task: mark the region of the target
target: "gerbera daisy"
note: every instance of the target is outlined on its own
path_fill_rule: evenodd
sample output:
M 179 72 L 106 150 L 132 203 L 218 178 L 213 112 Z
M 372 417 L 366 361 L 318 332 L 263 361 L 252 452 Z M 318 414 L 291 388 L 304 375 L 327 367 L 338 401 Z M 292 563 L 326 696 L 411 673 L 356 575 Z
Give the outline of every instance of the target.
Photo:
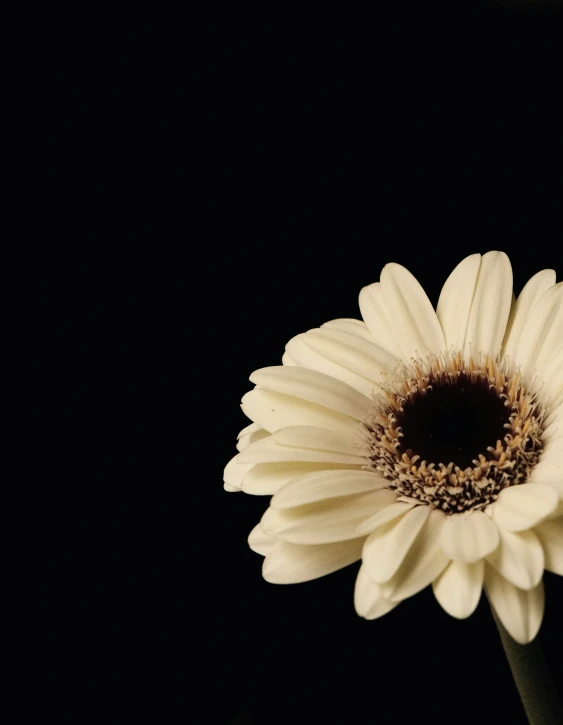
M 264 556 L 263 577 L 273 583 L 298 583 L 322 576 L 362 559 L 355 590 L 355 608 L 362 617 L 375 620 L 430 584 L 440 605 L 455 618 L 468 618 L 478 604 L 483 587 L 502 624 L 518 643 L 529 643 L 537 634 L 544 612 L 543 570 L 563 574 L 563 289 L 551 269 L 533 275 L 515 302 L 510 261 L 501 251 L 467 257 L 454 270 L 443 287 L 436 311 L 417 280 L 402 266 L 390 263 L 382 270 L 380 281 L 362 289 L 358 300 L 363 320 L 337 319 L 295 337 L 287 344 L 281 365 L 258 370 L 249 377 L 256 387 L 243 397 L 242 410 L 254 422 L 239 433 L 238 453 L 225 468 L 225 490 L 272 496 L 268 509 L 249 537 L 250 548 Z

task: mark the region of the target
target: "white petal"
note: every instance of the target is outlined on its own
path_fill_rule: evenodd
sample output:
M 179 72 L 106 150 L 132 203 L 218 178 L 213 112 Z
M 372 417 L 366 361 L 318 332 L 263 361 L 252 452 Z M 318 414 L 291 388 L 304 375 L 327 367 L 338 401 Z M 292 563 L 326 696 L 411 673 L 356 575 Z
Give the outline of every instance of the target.
M 391 602 L 383 598 L 380 585 L 371 580 L 365 569 L 365 565 L 362 565 L 357 575 L 354 594 L 354 601 L 357 614 L 369 620 L 377 619 L 395 608 L 400 602 Z
M 547 289 L 554 285 L 556 281 L 556 275 L 554 270 L 548 269 L 539 272 L 532 277 L 524 287 L 517 300 L 511 312 L 503 344 L 503 355 L 507 355 L 512 359 L 515 355 L 521 337 L 530 313 L 533 307 Z
M 315 579 L 345 567 L 360 559 L 364 538 L 354 540 L 335 543 L 336 544 L 304 546 L 278 541 L 267 555 L 263 565 L 263 576 L 268 582 L 280 584 L 299 583 Z
M 350 386 L 363 395 L 369 396 L 379 388 L 374 382 L 334 361 L 316 350 L 310 344 L 311 340 L 308 333 L 303 333 L 294 337 L 287 343 L 286 349 L 298 366 L 328 375 Z
M 349 465 L 343 464 L 295 462 L 288 462 L 284 463 L 264 463 L 254 464 L 242 480 L 242 489 L 245 493 L 253 495 L 272 495 L 290 481 L 300 476 L 319 471 L 355 471 L 362 470 L 360 466 L 351 469 Z
M 343 453 L 281 445 L 270 436 L 247 447 L 239 456 L 239 463 L 277 463 L 288 462 L 329 463 L 365 466 L 366 461 L 364 456 L 350 455 Z
M 544 365 L 548 364 L 563 339 L 563 283 L 558 283 L 547 290 L 535 304 L 530 313 L 520 339 L 515 355 L 515 363 L 521 365 L 523 375 L 536 373 L 542 377 Z
M 486 254 L 482 257 L 467 327 L 464 350 L 466 356 L 475 355 L 480 352 L 494 357 L 499 354 L 510 311 L 512 295 L 512 272 L 510 263 L 506 254 L 494 251 Z
M 339 330 L 357 335 L 371 342 L 375 342 L 364 321 L 350 318 L 342 318 L 340 319 L 335 319 L 321 325 L 321 328 L 325 328 Z
M 514 586 L 490 567 L 486 567 L 485 584 L 487 594 L 491 603 L 504 627 L 515 641 L 523 645 L 532 641 L 538 633 L 543 617 L 545 600 L 543 582 L 530 590 L 524 591 Z
M 293 360 L 287 352 L 285 352 L 282 357 L 282 365 L 287 366 L 298 366 L 298 363 Z
M 360 438 L 358 437 L 350 438 L 332 430 L 317 427 L 300 425 L 290 427 L 277 430 L 273 435 L 273 440 L 280 445 L 291 446 L 301 448 L 307 448 L 344 453 L 355 456 L 363 455 L 363 447 L 359 444 Z
M 328 408 L 294 397 L 262 388 L 256 388 L 243 396 L 241 406 L 244 413 L 268 431 L 273 432 L 281 428 L 298 425 L 306 425 L 331 429 L 346 434 L 350 437 L 358 431 L 358 423 L 351 418 Z M 283 368 L 289 370 L 300 370 L 300 368 Z
M 497 525 L 486 515 L 480 511 L 474 511 L 468 514 L 456 514 L 448 516 L 442 531 L 440 544 L 443 552 L 450 559 L 467 563 L 473 563 L 485 557 L 496 549 L 500 539 Z
M 506 488 L 500 493 L 497 499 L 490 507 L 493 521 L 500 527 L 507 531 L 516 532 L 532 528 L 555 510 L 559 501 L 559 497 L 556 491 L 546 484 L 539 484 L 527 483 Z
M 301 399 L 322 406 L 358 420 L 363 419 L 371 406 L 371 401 L 346 384 L 327 375 L 315 371 L 302 368 L 275 366 L 258 370 L 252 373 L 250 380 L 257 385 L 272 391 Z
M 447 348 L 452 348 L 456 351 L 463 350 L 470 311 L 476 284 L 481 258 L 481 254 L 472 254 L 457 265 L 446 281 L 441 292 L 437 307 L 437 316 L 442 328 Z
M 485 563 L 481 560 L 471 564 L 458 561 L 452 561 L 439 577 L 433 583 L 433 590 L 436 598 L 444 610 L 453 617 L 460 619 L 468 618 L 475 610 L 480 598 L 483 584 Z
M 371 516 L 365 521 L 358 525 L 357 532 L 360 535 L 367 535 L 371 533 L 381 526 L 402 516 L 408 511 L 414 507 L 418 503 L 391 502 L 391 504 L 385 507 Z
M 389 504 L 394 498 L 394 494 L 386 490 L 324 500 L 298 507 L 280 510 L 270 507 L 265 513 L 260 524 L 264 532 L 286 541 L 298 544 L 321 544 L 358 538 L 356 530 L 358 524 L 370 515 L 372 511 Z
M 395 575 L 381 586 L 384 597 L 392 601 L 400 601 L 416 594 L 435 580 L 450 562 L 441 550 L 439 543 L 441 531 L 447 515 L 438 510 L 433 510 L 421 532 L 414 542 Z
M 544 381 L 544 387 L 542 391 L 542 395 L 551 410 L 558 407 L 563 401 L 563 346 L 560 346 L 553 357 L 544 367 L 543 375 Z
M 518 588 L 528 590 L 536 586 L 542 578 L 544 567 L 544 556 L 541 544 L 535 533 L 530 530 L 517 533 L 507 532 L 501 529 L 499 547 L 491 554 L 487 558 L 488 563 L 494 567 L 502 576 Z
M 261 428 L 255 424 L 251 424 L 253 425 L 248 427 L 255 427 L 256 429 L 244 435 L 239 435 L 238 441 L 236 447 L 239 452 L 243 451 L 247 446 L 256 441 L 269 436 L 270 434 L 269 432 Z
M 443 332 L 435 312 L 424 290 L 412 274 L 405 268 L 400 265 L 392 263 L 385 266 L 381 274 L 381 283 L 387 312 L 403 354 L 407 359 L 417 355 L 424 355 L 428 352 L 440 352 L 446 348 Z
M 251 531 L 251 532 L 248 538 L 249 547 L 255 552 L 264 556 L 270 553 L 277 541 L 275 537 L 269 536 L 263 532 L 259 524 Z
M 257 432 L 261 430 L 260 426 L 254 423 L 251 423 L 240 431 L 237 437 L 237 441 L 244 437 Z
M 545 561 L 545 569 L 563 577 L 563 516 L 559 518 L 544 522 L 535 528 L 535 532 L 540 540 L 544 551 Z
M 551 460 L 547 459 L 545 454 L 540 461 L 534 468 L 531 473 L 529 479 L 529 484 L 534 483 L 545 483 L 549 485 L 553 485 L 559 482 L 563 481 L 563 461 L 559 462 L 554 462 L 559 460 L 560 451 L 555 449 Z
M 380 583 L 387 581 L 394 575 L 415 539 L 424 525 L 430 513 L 430 506 L 419 506 L 409 511 L 402 517 L 380 527 L 371 534 L 366 541 L 362 557 L 371 578 Z
M 270 505 L 275 509 L 282 509 L 309 504 L 317 501 L 379 490 L 387 487 L 389 482 L 379 477 L 374 472 L 347 470 L 332 471 L 328 470 L 306 474 L 292 480 L 285 485 L 274 495 Z M 396 499 L 396 494 L 390 492 L 392 499 Z
M 251 468 L 252 464 L 244 464 L 240 463 L 239 454 L 231 459 L 226 465 L 223 476 L 225 485 L 224 487 L 227 491 L 232 492 L 237 490 L 240 491 L 242 487 L 242 480 L 245 475 Z
M 386 308 L 380 283 L 374 283 L 362 289 L 359 296 L 359 303 L 361 314 L 370 333 L 375 342 L 382 348 L 392 355 L 398 358 L 402 355 L 401 349 L 398 343 Z
M 387 375 L 393 372 L 397 364 L 397 358 L 391 355 L 376 344 L 373 340 L 369 341 L 355 335 L 338 330 L 323 328 L 309 330 L 302 336 L 305 343 L 314 351 L 332 361 L 356 373 L 365 379 L 377 383 L 383 381 Z

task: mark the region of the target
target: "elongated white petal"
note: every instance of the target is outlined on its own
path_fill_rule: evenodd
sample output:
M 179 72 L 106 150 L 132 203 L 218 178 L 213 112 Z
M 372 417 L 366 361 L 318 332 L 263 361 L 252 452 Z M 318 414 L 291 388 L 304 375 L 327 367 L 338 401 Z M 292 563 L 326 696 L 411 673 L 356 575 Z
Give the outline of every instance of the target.
M 509 260 L 505 253 L 493 251 L 486 254 L 482 257 L 467 326 L 464 349 L 466 357 L 481 352 L 495 357 L 500 351 L 510 311 L 512 296 L 512 272 Z
M 369 331 L 376 344 L 397 358 L 401 357 L 402 352 L 388 314 L 384 300 L 382 290 L 381 283 L 374 283 L 362 289 L 359 296 L 359 305 L 362 316 Z
M 289 462 L 328 463 L 365 466 L 365 457 L 324 450 L 319 450 L 282 445 L 278 443 L 271 436 L 248 446 L 243 452 L 239 453 L 239 463 L 276 463 Z
M 254 423 L 251 423 L 240 431 L 236 439 L 239 440 L 246 436 L 248 436 L 261 430 L 260 426 Z
M 286 484 L 290 481 L 298 477 L 315 472 L 332 471 L 346 471 L 357 472 L 361 470 L 361 466 L 352 467 L 346 464 L 338 464 L 322 462 L 317 463 L 299 462 L 279 462 L 275 463 L 263 463 L 253 464 L 249 471 L 242 479 L 242 490 L 246 493 L 252 495 L 273 495 Z
M 544 551 L 545 561 L 545 569 L 563 577 L 563 516 L 556 519 L 543 522 L 534 530 L 540 540 Z
M 365 323 L 361 320 L 349 318 L 342 318 L 338 319 L 332 320 L 321 325 L 321 328 L 333 329 L 357 335 L 369 341 L 373 342 L 374 340 Z
M 371 403 L 369 399 L 362 395 L 346 384 L 329 376 L 316 371 L 293 367 L 274 366 L 258 370 L 252 373 L 250 380 L 257 385 L 273 391 L 305 400 L 338 412 L 344 415 L 360 420 L 364 418 L 370 407 Z
M 544 386 L 542 391 L 542 395 L 550 411 L 559 407 L 563 401 L 563 345 L 561 345 L 548 363 L 544 367 L 543 376 Z
M 501 576 L 492 568 L 487 565 L 485 575 L 485 585 L 488 597 L 504 627 L 515 641 L 523 645 L 532 641 L 538 633 L 543 617 L 545 602 L 543 582 L 540 581 L 538 585 L 526 591 L 518 588 Z
M 251 532 L 248 538 L 249 547 L 255 552 L 264 556 L 270 553 L 274 546 L 277 540 L 275 537 L 271 537 L 264 533 L 259 524 L 258 523 Z
M 379 511 L 375 513 L 363 522 L 358 525 L 357 530 L 358 535 L 367 535 L 371 533 L 381 526 L 402 516 L 416 505 L 414 502 L 409 503 L 401 502 L 394 502 Z
M 292 359 L 290 355 L 286 352 L 285 351 L 282 357 L 282 365 L 287 366 L 298 366 L 298 363 Z
M 536 586 L 542 577 L 544 568 L 544 556 L 541 544 L 535 533 L 530 530 L 517 533 L 507 532 L 500 529 L 500 543 L 497 549 L 487 557 L 487 562 L 498 571 L 501 575 L 515 586 L 521 589 L 528 590 Z
M 500 527 L 507 531 L 516 532 L 532 528 L 555 510 L 560 500 L 556 490 L 545 484 L 538 484 L 528 483 L 521 485 L 505 488 L 499 495 L 498 499 L 491 505 L 492 519 Z
M 517 300 L 511 312 L 503 344 L 503 355 L 507 355 L 512 359 L 514 358 L 523 332 L 531 310 L 546 290 L 553 286 L 556 280 L 555 270 L 547 269 L 539 272 L 532 277 L 524 287 Z
M 405 268 L 400 265 L 392 263 L 385 266 L 381 274 L 381 283 L 387 312 L 404 357 L 408 359 L 417 355 L 424 355 L 430 352 L 438 353 L 446 348 L 443 332 L 435 312 L 424 290 L 412 274 Z
M 442 328 L 447 348 L 452 348 L 456 351 L 463 349 L 480 263 L 481 254 L 472 254 L 457 265 L 446 281 L 442 289 L 438 303 L 436 313 Z
M 549 362 L 559 346 L 563 337 L 563 283 L 558 283 L 543 293 L 530 312 L 525 326 L 520 338 L 515 355 L 515 363 L 521 365 L 523 375 L 535 373 L 542 376 L 544 366 Z
M 350 417 L 320 405 L 288 395 L 261 388 L 256 388 L 243 396 L 241 405 L 243 412 L 269 432 L 277 431 L 278 429 L 297 425 L 306 425 L 331 429 L 346 434 L 351 437 L 358 431 L 358 423 Z M 290 370 L 298 370 L 298 368 L 284 368 Z
M 380 585 L 369 578 L 364 565 L 362 565 L 357 575 L 354 594 L 354 601 L 357 614 L 369 620 L 376 619 L 386 614 L 397 606 L 400 602 L 391 602 L 383 598 Z
M 535 466 L 530 475 L 529 484 L 535 483 L 540 484 L 544 483 L 552 486 L 563 481 L 563 461 L 559 462 L 554 461 L 559 461 L 560 449 L 554 450 L 553 463 L 544 456 L 540 462 Z
M 261 527 L 267 533 L 289 542 L 299 544 L 320 544 L 357 538 L 356 525 L 369 516 L 372 511 L 387 505 L 396 498 L 392 492 L 385 490 L 366 493 L 320 501 L 297 507 L 279 510 L 270 507 L 265 513 L 261 521 Z
M 318 501 L 374 491 L 386 488 L 389 482 L 370 471 L 341 470 L 333 471 L 328 470 L 310 473 L 294 479 L 289 482 L 275 494 L 270 504 L 272 508 L 279 510 L 309 504 Z M 388 498 L 393 501 L 397 496 L 392 492 L 388 491 L 392 495 Z
M 380 388 L 377 384 L 354 371 L 336 362 L 314 348 L 311 344 L 311 338 L 307 332 L 296 336 L 287 343 L 286 349 L 298 366 L 328 375 L 348 385 L 363 395 L 370 396 Z
M 497 525 L 486 515 L 480 511 L 474 511 L 468 514 L 456 514 L 448 516 L 442 531 L 440 543 L 443 552 L 450 559 L 467 563 L 473 563 L 485 557 L 496 549 L 500 539 Z
M 263 576 L 269 583 L 286 584 L 299 583 L 315 579 L 331 573 L 351 564 L 360 559 L 364 538 L 354 540 L 325 545 L 299 545 L 278 541 L 267 555 L 263 565 Z
M 433 583 L 433 589 L 435 597 L 446 612 L 455 618 L 462 619 L 469 617 L 475 610 L 478 604 L 483 586 L 485 565 L 484 560 L 469 564 L 459 561 L 452 561 L 437 579 Z
M 398 570 L 393 577 L 382 585 L 382 592 L 385 598 L 391 601 L 400 601 L 416 594 L 435 580 L 450 562 L 441 550 L 439 543 L 441 531 L 447 515 L 438 510 L 433 510 L 427 520 L 425 525 L 409 550 Z
M 254 427 L 256 428 L 249 433 L 241 436 L 239 433 L 239 438 L 236 447 L 239 452 L 243 451 L 247 446 L 256 441 L 269 436 L 270 434 L 269 432 L 261 428 L 255 424 L 251 424 L 253 425 L 248 427 Z
M 277 430 L 272 437 L 275 442 L 281 445 L 303 448 L 309 448 L 344 453 L 355 456 L 359 455 L 363 455 L 363 449 L 358 443 L 359 437 L 350 438 L 335 431 L 317 427 L 303 425 L 299 425 Z
M 426 506 L 419 506 L 408 511 L 399 519 L 395 519 L 375 530 L 366 541 L 362 557 L 371 578 L 380 583 L 389 580 L 396 572 L 412 544 L 423 527 L 430 513 L 430 508 Z
M 227 464 L 224 470 L 223 479 L 224 477 L 224 489 L 230 492 L 240 491 L 242 487 L 242 482 L 244 475 L 251 469 L 251 464 L 246 464 L 240 463 L 239 454 L 233 457 Z

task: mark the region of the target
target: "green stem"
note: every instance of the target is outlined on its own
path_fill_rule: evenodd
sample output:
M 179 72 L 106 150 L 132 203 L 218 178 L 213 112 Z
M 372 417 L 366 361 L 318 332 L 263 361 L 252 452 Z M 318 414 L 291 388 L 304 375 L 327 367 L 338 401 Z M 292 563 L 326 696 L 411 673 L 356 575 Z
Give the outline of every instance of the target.
M 543 655 L 537 639 L 526 645 L 520 645 L 513 640 L 504 627 L 491 607 L 509 665 L 530 725 L 561 725 L 563 721 L 563 707 Z

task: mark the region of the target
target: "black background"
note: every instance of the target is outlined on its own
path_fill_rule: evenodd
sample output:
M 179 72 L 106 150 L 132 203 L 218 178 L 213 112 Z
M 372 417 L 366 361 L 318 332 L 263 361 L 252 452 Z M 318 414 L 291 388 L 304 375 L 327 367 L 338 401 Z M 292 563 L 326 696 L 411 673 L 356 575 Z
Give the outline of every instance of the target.
M 214 45 L 199 57 L 196 66 L 214 71 L 184 128 L 167 144 L 167 126 L 178 122 L 174 109 L 165 112 L 149 148 L 135 144 L 133 172 L 145 181 L 156 166 L 148 194 L 116 193 L 115 205 L 130 204 L 119 232 L 132 237 L 131 250 L 102 274 L 100 302 L 111 288 L 111 341 L 104 361 L 121 391 L 109 408 L 109 444 L 119 452 L 118 485 L 107 493 L 111 511 L 103 514 L 104 562 L 97 564 L 92 606 L 99 616 L 94 632 L 105 645 L 104 669 L 93 682 L 120 695 L 120 715 L 126 722 L 132 706 L 154 710 L 159 722 L 262 724 L 334 722 L 342 723 L 465 722 L 526 724 L 485 597 L 472 617 L 462 623 L 447 616 L 427 589 L 381 619 L 367 623 L 354 612 L 353 591 L 358 564 L 314 582 L 290 586 L 269 585 L 261 577 L 262 557 L 249 550 L 246 538 L 268 505 L 268 499 L 223 491 L 222 470 L 235 453 L 236 433 L 249 422 L 239 408 L 253 369 L 281 363 L 285 343 L 294 335 L 338 317 L 359 317 L 357 297 L 362 286 L 378 280 L 381 269 L 390 260 L 405 265 L 424 286 L 434 306 L 447 275 L 465 255 L 497 249 L 510 254 L 517 293 L 533 273 L 550 266 L 562 274 L 561 166 L 557 156 L 556 84 L 538 89 L 541 77 L 516 54 L 519 72 L 510 82 L 504 45 L 493 61 L 450 72 L 450 53 L 458 39 L 449 35 L 440 53 L 425 35 L 406 62 L 402 47 L 385 54 L 379 48 L 386 27 L 381 27 L 363 48 L 343 52 L 338 35 L 331 35 L 320 52 L 312 41 L 298 58 L 293 38 L 286 38 L 264 62 L 271 35 L 261 32 L 258 43 L 233 42 L 220 54 Z M 561 663 L 562 580 L 546 574 L 547 609 L 539 639 L 554 673 Z M 499 38 L 530 53 L 525 22 L 496 18 L 484 28 L 488 44 Z M 194 103 L 190 86 L 172 87 L 166 101 Z M 127 221 L 134 218 L 142 231 L 131 235 Z M 549 46 L 537 45 L 549 68 Z M 524 111 L 536 118 L 533 127 L 523 120 Z

